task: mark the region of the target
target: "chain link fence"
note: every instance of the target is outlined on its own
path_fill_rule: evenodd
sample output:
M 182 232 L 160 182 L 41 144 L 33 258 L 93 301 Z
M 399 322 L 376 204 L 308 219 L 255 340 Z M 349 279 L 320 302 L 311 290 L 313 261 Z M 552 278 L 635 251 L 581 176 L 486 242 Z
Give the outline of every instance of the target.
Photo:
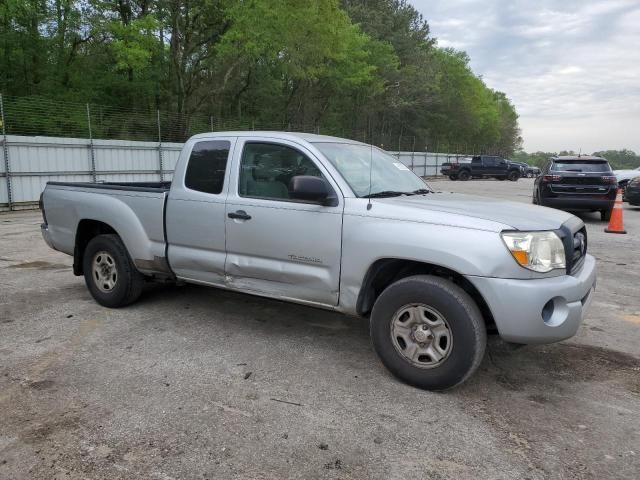
M 317 124 L 294 124 L 286 122 L 262 122 L 250 119 L 224 118 L 200 113 L 186 114 L 160 110 L 140 111 L 110 106 L 57 101 L 37 96 L 17 97 L 1 95 L 3 106 L 2 133 L 8 135 L 41 136 L 167 142 L 183 142 L 195 134 L 212 131 L 253 130 L 304 132 L 338 136 L 374 144 L 389 151 L 446 152 L 453 154 L 488 154 L 497 153 L 495 149 L 460 143 L 454 143 L 424 136 L 404 135 L 391 135 L 359 129 L 336 128 Z

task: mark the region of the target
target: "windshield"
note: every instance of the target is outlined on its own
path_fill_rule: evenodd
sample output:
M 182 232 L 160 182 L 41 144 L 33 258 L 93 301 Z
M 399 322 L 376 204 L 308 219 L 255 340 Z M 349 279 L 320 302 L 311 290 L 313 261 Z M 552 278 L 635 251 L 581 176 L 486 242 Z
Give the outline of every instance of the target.
M 397 159 L 378 148 L 359 144 L 337 143 L 314 143 L 315 147 L 322 152 L 340 173 L 358 197 L 366 197 L 370 194 L 378 196 L 389 196 L 405 194 L 416 194 L 427 193 L 431 190 L 425 182 Z
M 605 161 L 554 161 L 552 168 L 553 171 L 564 171 L 587 172 L 607 172 L 611 171 L 609 164 Z

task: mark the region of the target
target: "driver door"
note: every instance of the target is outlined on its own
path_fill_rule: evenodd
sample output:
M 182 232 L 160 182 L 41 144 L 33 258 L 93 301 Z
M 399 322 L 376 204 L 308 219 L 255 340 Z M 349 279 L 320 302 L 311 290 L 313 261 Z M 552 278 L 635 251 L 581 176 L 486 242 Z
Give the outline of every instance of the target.
M 343 199 L 340 191 L 317 159 L 302 146 L 290 141 L 255 138 L 238 140 L 226 210 L 226 246 L 225 283 L 234 289 L 245 290 L 268 296 L 334 306 L 338 304 L 341 250 Z M 289 198 L 289 181 L 295 175 L 309 175 L 323 177 L 331 186 L 338 199 L 337 206 L 325 206 L 315 203 L 299 201 Z

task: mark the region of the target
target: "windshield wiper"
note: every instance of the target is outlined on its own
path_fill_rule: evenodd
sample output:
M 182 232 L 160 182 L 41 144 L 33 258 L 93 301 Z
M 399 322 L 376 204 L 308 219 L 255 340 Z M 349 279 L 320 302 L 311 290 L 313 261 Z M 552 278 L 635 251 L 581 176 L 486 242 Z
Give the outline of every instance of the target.
M 397 191 L 387 190 L 373 193 L 369 195 L 366 195 L 362 198 L 379 198 L 392 197 L 404 195 L 408 196 L 415 195 L 419 195 L 431 193 L 431 190 L 425 189 L 419 189 L 412 191 L 408 192 L 402 191 Z
M 431 193 L 432 191 L 428 189 L 418 189 L 411 192 L 412 195 L 419 195 Z
M 390 190 L 384 190 L 386 191 L 381 191 L 369 194 L 370 195 L 366 195 L 362 198 L 381 198 L 398 196 L 405 195 L 409 194 L 409 192 L 394 191 Z

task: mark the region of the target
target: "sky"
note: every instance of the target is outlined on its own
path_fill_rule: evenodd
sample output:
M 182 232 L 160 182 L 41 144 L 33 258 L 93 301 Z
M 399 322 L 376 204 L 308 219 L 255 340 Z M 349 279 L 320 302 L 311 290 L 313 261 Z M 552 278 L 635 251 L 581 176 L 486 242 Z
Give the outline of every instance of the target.
M 587 153 L 602 150 L 628 148 L 640 154 L 640 0 L 473 0 L 409 0 L 427 20 L 439 46 L 464 50 L 470 55 L 472 68 L 491 88 L 505 92 L 517 109 L 526 152 L 572 150 Z

